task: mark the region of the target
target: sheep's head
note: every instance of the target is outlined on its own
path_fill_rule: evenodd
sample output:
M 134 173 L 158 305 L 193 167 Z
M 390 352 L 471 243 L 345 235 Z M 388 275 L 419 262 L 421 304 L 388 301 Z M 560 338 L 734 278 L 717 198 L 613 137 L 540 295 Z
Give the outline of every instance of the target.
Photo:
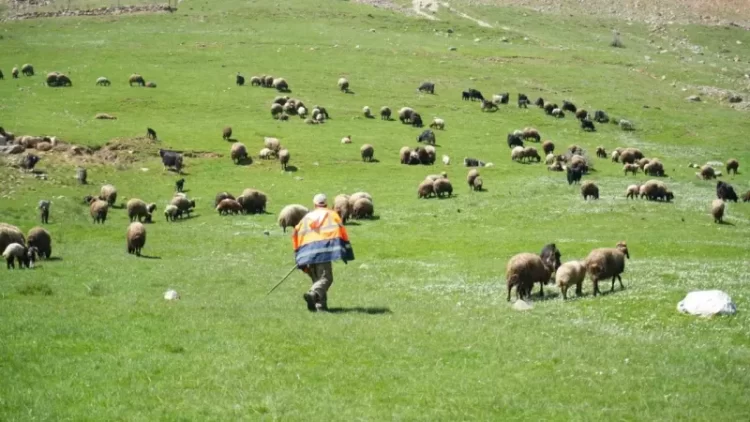
M 39 252 L 38 248 L 36 246 L 32 246 L 27 249 L 26 254 L 26 259 L 30 268 L 33 268 Z
M 84 203 L 89 204 L 93 202 L 96 198 L 90 195 L 88 195 L 83 198 Z
M 622 252 L 624 253 L 628 260 L 629 258 L 630 260 L 629 252 L 625 241 L 621 241 L 617 243 L 616 248 Z

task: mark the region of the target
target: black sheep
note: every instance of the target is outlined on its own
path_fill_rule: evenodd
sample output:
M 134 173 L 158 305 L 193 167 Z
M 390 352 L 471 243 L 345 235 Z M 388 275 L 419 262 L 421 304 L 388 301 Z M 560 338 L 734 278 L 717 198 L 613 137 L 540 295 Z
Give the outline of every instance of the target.
M 540 108 L 544 108 L 545 103 L 543 98 L 541 97 L 540 97 L 533 103 Z
M 573 167 L 568 167 L 567 170 L 567 180 L 569 184 L 580 183 L 581 177 L 582 179 L 583 170 L 579 167 L 571 168 Z
M 177 180 L 175 184 L 175 185 L 177 192 L 183 192 L 185 180 L 186 179 L 182 178 L 178 180 Z
M 591 120 L 585 119 L 583 119 L 579 122 L 581 122 L 581 128 L 585 131 L 594 131 L 596 130 L 594 124 Z
M 468 91 L 462 91 L 462 100 L 470 100 L 471 95 L 470 94 Z
M 509 100 L 509 93 L 507 92 L 499 95 L 500 97 L 500 104 L 508 104 Z
M 151 128 L 147 128 L 147 136 L 149 139 L 156 140 L 157 138 L 156 131 Z
M 524 146 L 523 141 L 520 135 L 516 135 L 510 132 L 507 136 L 507 143 L 509 147 L 511 149 L 515 147 L 515 146 L 519 146 L 523 147 Z
M 476 167 L 480 166 L 480 161 L 474 158 L 465 158 L 464 161 L 464 165 L 467 167 Z
M 609 118 L 605 111 L 600 110 L 596 110 L 594 116 L 594 121 L 595 121 L 599 123 L 608 123 L 610 119 Z
M 543 106 L 544 110 L 547 115 L 552 115 L 552 111 L 558 108 L 556 104 L 550 103 L 548 103 Z
M 469 91 L 470 97 L 472 101 L 476 100 L 483 101 L 485 100 L 481 92 L 475 89 L 469 89 Z
M 572 113 L 576 113 L 577 109 L 577 108 L 573 103 L 566 100 L 564 100 L 563 103 L 562 109 L 565 111 L 569 111 Z
M 732 185 L 721 181 L 717 182 L 716 190 L 717 198 L 726 201 L 731 201 L 736 202 L 738 201 L 738 197 L 732 186 Z
M 245 78 L 238 73 L 236 77 L 236 84 L 239 86 L 243 86 L 245 82 Z
M 4 78 L 4 76 L 2 70 L 0 70 L 0 80 L 3 80 Z
M 433 131 L 429 129 L 424 131 L 417 137 L 417 141 L 421 143 L 422 142 L 424 142 L 428 144 L 435 145 L 436 140 L 435 135 Z
M 420 114 L 416 112 L 412 114 L 411 123 L 413 127 L 422 127 L 423 125 L 422 119 Z
M 554 269 L 557 270 L 561 265 L 561 253 L 554 243 L 552 243 L 544 246 L 541 251 L 540 256 L 542 260 L 550 264 L 554 264 Z
M 423 92 L 427 92 L 431 94 L 434 94 L 434 83 L 430 82 L 424 82 L 419 86 L 418 91 Z
M 41 158 L 33 154 L 27 154 L 23 159 L 20 164 L 21 168 L 25 169 L 26 170 L 33 170 L 33 169 L 40 159 Z
M 179 173 L 181 172 L 182 164 L 182 155 L 174 151 L 160 149 L 159 151 L 165 170 L 171 167 L 175 169 Z

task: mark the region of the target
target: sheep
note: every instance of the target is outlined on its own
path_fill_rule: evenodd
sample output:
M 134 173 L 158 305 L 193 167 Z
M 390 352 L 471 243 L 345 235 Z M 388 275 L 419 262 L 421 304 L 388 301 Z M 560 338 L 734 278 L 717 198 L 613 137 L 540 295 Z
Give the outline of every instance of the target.
M 40 257 L 48 260 L 51 256 L 51 251 L 52 241 L 50 233 L 46 230 L 40 227 L 34 227 L 29 232 L 27 237 L 28 239 L 28 248 L 35 247 Z
M 40 200 L 37 209 L 39 209 L 40 213 L 40 219 L 42 224 L 48 224 L 50 201 L 48 200 Z
M 76 172 L 76 179 L 78 183 L 83 185 L 87 184 L 87 171 L 86 169 L 81 167 L 77 167 Z
M 533 104 L 540 108 L 544 108 L 546 103 L 542 97 L 538 97 Z
M 592 131 L 596 131 L 595 125 L 594 124 L 591 120 L 585 119 L 581 119 L 580 121 L 580 125 L 583 130 L 591 132 Z
M 535 161 L 540 163 L 541 159 L 541 158 L 536 148 L 532 147 L 525 147 L 523 150 L 523 155 L 522 159 L 524 159 L 528 162 L 529 162 L 533 159 L 537 160 Z
M 33 261 L 34 255 L 33 251 L 36 249 L 31 250 L 23 245 L 18 243 L 12 243 L 3 249 L 3 256 L 6 260 L 8 270 L 15 268 L 14 260 L 17 260 L 20 268 L 26 267 L 27 268 L 33 268 Z
M 274 103 L 271 107 L 270 111 L 273 118 L 277 118 L 284 112 L 284 108 L 282 105 Z
M 179 216 L 181 219 L 182 213 L 182 212 L 177 206 L 173 205 L 168 205 L 165 209 L 164 214 L 165 216 L 167 221 L 175 221 Z
M 486 111 L 494 111 L 498 110 L 498 106 L 491 101 L 483 100 L 481 100 L 481 104 L 480 107 L 483 112 Z
M 13 243 L 17 243 L 22 245 L 26 245 L 26 240 L 24 235 L 18 227 L 8 224 L 4 223 L 0 223 L 0 251 L 4 251 L 7 246 Z
M 229 193 L 224 191 L 225 192 L 220 192 L 216 194 L 214 203 L 214 207 L 217 207 L 222 201 L 226 199 L 230 199 L 234 200 L 235 198 L 234 196 Z
M 620 275 L 625 271 L 625 259 L 630 259 L 629 252 L 625 241 L 617 242 L 616 248 L 600 248 L 592 250 L 587 257 L 584 262 L 587 271 L 593 283 L 594 291 L 594 296 L 602 293 L 599 289 L 599 281 L 611 277 L 612 281 L 611 291 L 614 291 L 615 279 L 616 277 L 619 281 L 621 289 L 625 289 Z
M 416 112 L 412 113 L 411 124 L 414 127 L 420 127 L 420 129 L 423 125 L 423 122 L 420 114 Z
M 150 88 L 156 88 L 157 86 L 156 82 L 150 81 L 146 83 L 145 87 Z
M 738 197 L 733 188 L 733 186 L 724 182 L 720 181 L 717 182 L 716 191 L 717 198 L 726 201 L 731 201 L 738 202 Z
M 735 159 L 729 159 L 726 164 L 727 174 L 731 174 L 733 171 L 735 175 L 737 175 L 738 170 L 739 166 L 739 162 Z
M 522 299 L 525 297 L 530 297 L 531 291 L 534 283 L 539 282 L 543 285 L 549 283 L 552 274 L 554 270 L 554 264 L 548 260 L 543 259 L 538 255 L 531 253 L 521 253 L 512 257 L 508 262 L 506 266 L 507 301 L 510 301 L 512 288 L 516 286 L 516 295 L 517 299 Z
M 512 149 L 513 148 L 518 146 L 523 147 L 523 141 L 521 136 L 511 133 L 507 135 L 507 141 L 508 147 Z
M 222 132 L 222 139 L 226 141 L 227 141 L 231 140 L 232 132 L 232 128 L 229 126 L 228 126 L 224 128 Z
M 98 79 L 97 77 L 96 84 L 98 86 L 110 86 L 111 84 L 110 80 L 108 78 L 104 77 L 99 77 Z
M 272 87 L 276 88 L 278 92 L 288 92 L 290 91 L 288 83 L 284 78 L 275 78 L 272 82 Z
M 475 89 L 469 89 L 468 91 L 471 101 L 477 100 L 481 101 L 485 101 L 485 99 L 480 91 L 479 91 Z
M 371 110 L 369 106 L 364 106 L 362 110 L 363 114 L 365 118 L 374 118 L 372 114 Z
M 337 84 L 340 91 L 348 93 L 349 91 L 349 82 L 345 77 L 344 79 L 343 77 L 339 79 Z
M 565 117 L 565 113 L 561 109 L 557 108 L 554 108 L 551 112 L 550 114 L 554 117 L 559 118 L 563 118 Z
M 620 154 L 621 154 L 620 151 L 614 150 L 611 154 L 611 161 L 616 163 L 619 162 Z
M 529 127 L 523 129 L 522 134 L 523 139 L 526 140 L 532 139 L 536 142 L 540 142 L 541 138 L 541 137 L 537 129 Z
M 241 143 L 237 142 L 232 144 L 230 152 L 230 155 L 233 162 L 238 165 L 242 162 L 248 158 L 248 154 L 245 145 Z
M 583 172 L 579 167 L 567 167 L 567 180 L 569 184 L 580 183 L 580 182 Z
M 269 159 L 273 158 L 276 154 L 275 152 L 268 148 L 264 148 L 260 150 L 259 154 L 259 158 L 262 159 Z
M 129 79 L 129 85 L 131 86 L 135 83 L 136 85 L 145 86 L 146 83 L 144 79 L 141 75 L 137 74 L 132 74 Z
M 286 171 L 287 169 L 290 158 L 290 154 L 288 150 L 286 149 L 281 149 L 278 154 L 279 160 L 282 170 Z
M 640 185 L 636 184 L 632 184 L 634 185 L 629 185 L 626 190 L 626 198 L 630 199 L 634 199 L 639 196 L 640 196 Z
M 428 130 L 423 131 L 417 138 L 417 142 L 423 143 L 422 142 L 432 145 L 435 145 L 436 140 L 435 135 L 433 131 L 428 129 Z
M 234 199 L 229 198 L 225 198 L 218 203 L 214 209 L 220 214 L 218 215 L 239 214 L 242 212 L 243 208 L 239 202 Z
M 619 159 L 622 163 L 627 164 L 634 164 L 638 160 L 642 159 L 643 155 L 639 149 L 633 148 L 625 148 L 619 155 Z
M 264 146 L 272 151 L 277 152 L 281 149 L 281 145 L 279 139 L 271 137 L 265 137 L 264 140 Z
M 590 197 L 594 199 L 599 199 L 599 190 L 597 185 L 590 181 L 586 181 L 581 184 L 581 193 L 585 201 Z
M 702 166 L 699 175 L 699 177 L 703 179 L 704 180 L 715 179 L 716 177 L 716 173 L 712 166 L 707 165 L 703 165 L 705 166 Z
M 429 198 L 435 194 L 434 187 L 434 181 L 430 179 L 428 175 L 428 178 L 421 182 L 418 187 L 418 199 L 425 198 Z
M 564 167 L 561 162 L 555 162 L 554 164 L 547 166 L 547 170 L 550 171 L 563 171 Z
M 12 76 L 14 79 L 18 79 L 19 73 L 19 69 L 17 67 L 13 67 L 11 72 Z
M 653 159 L 655 160 L 649 162 L 643 166 L 643 170 L 645 174 L 652 176 L 656 176 L 663 177 L 664 175 L 664 171 L 663 164 L 657 159 Z M 640 167 L 637 164 L 636 167 Z M 640 159 L 639 162 L 640 165 Z
M 305 118 L 307 115 L 307 109 L 303 106 L 299 106 L 296 111 L 300 118 Z
M 39 156 L 32 154 L 26 154 L 21 160 L 19 164 L 20 168 L 24 170 L 31 171 L 35 166 L 41 158 Z
M 467 175 L 467 183 L 470 189 L 473 188 L 475 179 L 479 177 L 479 173 L 477 169 L 470 169 Z
M 21 67 L 21 71 L 24 76 L 33 76 L 34 74 L 34 70 L 32 65 L 30 64 L 25 64 Z
M 411 152 L 412 152 L 411 148 L 405 146 L 400 149 L 399 153 L 400 161 L 401 164 L 409 164 Z
M 374 202 L 372 197 L 369 193 L 360 191 L 353 194 L 349 196 L 350 205 L 353 207 L 356 202 L 357 201 L 362 198 L 367 198 L 370 202 Z
M 153 140 L 157 140 L 157 135 L 155 130 L 151 128 L 147 128 L 147 138 Z
M 545 160 L 545 164 L 547 165 L 551 165 L 556 163 L 557 162 L 558 162 L 557 158 L 558 157 L 551 153 L 550 153 L 546 155 Z
M 245 82 L 245 78 L 238 72 L 236 75 L 236 85 L 239 86 L 244 86 Z
M 98 113 L 95 115 L 95 119 L 104 120 L 115 120 L 118 118 L 115 116 L 111 115 L 107 113 Z
M 373 217 L 374 209 L 373 203 L 369 199 L 365 198 L 361 198 L 356 201 L 352 207 L 352 213 L 351 218 L 358 219 L 371 218 Z
M 567 111 L 571 111 L 569 112 L 575 113 L 577 112 L 577 108 L 573 103 L 566 100 L 563 100 L 562 104 L 562 110 Z
M 380 112 L 381 120 L 389 120 L 391 119 L 391 115 L 392 113 L 390 108 L 386 106 L 382 106 L 384 107 L 381 107 Z
M 719 199 L 716 199 L 712 201 L 711 212 L 715 223 L 723 224 L 723 218 L 725 210 L 725 204 L 723 200 Z
M 583 261 L 570 261 L 563 264 L 556 270 L 555 277 L 555 281 L 562 294 L 563 300 L 567 300 L 567 291 L 569 287 L 575 285 L 576 289 L 575 291 L 577 296 L 582 296 L 582 285 L 586 275 L 586 268 Z
M 137 220 L 142 223 L 144 218 L 146 222 L 151 222 L 152 217 L 152 213 L 156 210 L 156 205 L 152 203 L 153 204 L 148 204 L 141 200 L 136 198 L 133 198 L 128 201 L 126 205 L 128 216 L 131 222 Z
M 668 202 L 673 199 L 673 194 L 671 193 L 663 182 L 656 180 L 649 180 L 641 186 L 639 192 L 641 198 L 645 197 L 649 200 L 653 201 L 658 200 L 664 200 Z
M 442 198 L 446 196 L 451 197 L 453 190 L 451 182 L 446 178 L 441 178 L 433 182 L 433 187 L 435 194 L 438 198 Z
M 462 100 L 466 101 L 470 99 L 471 96 L 469 92 L 467 91 L 462 91 Z
M 474 158 L 465 157 L 464 160 L 464 165 L 467 167 L 484 167 L 485 165 L 486 164 L 482 161 Z
M 141 256 L 141 249 L 145 246 L 146 240 L 146 229 L 144 225 L 139 222 L 133 222 L 128 226 L 126 234 L 127 246 L 127 252 L 130 254 L 134 254 L 139 257 Z
M 550 154 L 554 152 L 555 146 L 553 142 L 548 140 L 542 143 L 542 148 L 545 154 L 546 155 Z
M 195 200 L 191 200 L 184 196 L 174 196 L 170 202 L 170 204 L 175 206 L 183 213 L 190 217 L 190 213 L 192 212 L 196 205 Z
M 0 70 L 0 80 L 4 80 L 4 75 L 1 69 Z
M 573 154 L 569 159 L 570 167 L 580 169 L 583 173 L 587 173 L 588 171 L 588 166 L 586 160 L 583 156 L 577 154 Z
M 444 165 L 450 165 L 450 157 L 447 155 L 443 155 L 442 157 L 442 161 Z
M 274 76 L 268 75 L 264 77 L 263 86 L 268 88 L 273 87 Z
M 352 205 L 349 201 L 350 196 L 343 194 L 339 194 L 334 199 L 334 210 L 340 217 L 345 225 L 350 216 L 352 211 Z
M 107 202 L 109 206 L 113 206 L 115 204 L 117 197 L 117 191 L 114 186 L 110 184 L 106 184 L 101 187 L 100 192 L 99 199 Z
M 588 111 L 584 109 L 580 109 L 576 111 L 575 114 L 576 119 L 581 120 L 590 120 L 589 117 Z
M 260 86 L 262 85 L 261 78 L 257 76 L 252 76 L 250 79 L 251 86 Z
M 483 179 L 479 176 L 475 178 L 472 185 L 474 191 L 482 191 L 483 189 Z
M 420 92 L 426 92 L 432 94 L 434 94 L 434 87 L 435 89 L 434 83 L 430 82 L 424 82 L 418 87 L 417 91 Z
M 284 207 L 279 214 L 277 222 L 285 234 L 285 232 L 287 227 L 290 227 L 294 228 L 304 217 L 309 211 L 308 208 L 298 204 L 292 204 Z
M 441 178 L 448 178 L 447 172 L 442 172 L 439 174 L 435 174 L 427 175 L 426 178 L 432 182 Z
M 316 120 L 322 121 L 330 118 L 325 107 L 314 105 L 313 110 L 313 115 L 317 109 L 317 113 L 319 116 Z
M 244 212 L 250 214 L 263 214 L 266 212 L 267 198 L 266 194 L 257 190 L 248 188 L 248 189 L 243 190 L 242 195 L 236 199 L 243 207 Z
M 624 174 L 627 175 L 628 172 L 631 172 L 635 176 L 639 169 L 639 166 L 635 164 L 624 164 L 623 167 Z
M 443 119 L 439 118 L 435 117 L 430 125 L 430 128 L 444 130 L 445 123 Z
M 635 130 L 634 124 L 631 122 L 623 119 L 619 121 L 618 125 L 622 130 L 627 131 L 631 131 Z
M 434 163 L 434 154 L 430 154 L 426 148 L 421 147 L 417 147 L 414 151 L 418 159 L 418 164 L 428 165 Z
M 526 94 L 519 93 L 518 95 L 518 99 L 517 104 L 518 104 L 518 108 L 527 108 L 527 107 L 529 103 L 530 102 Z
M 742 198 L 743 202 L 750 202 L 750 190 L 741 196 L 743 197 Z
M 404 107 L 400 109 L 398 113 L 398 117 L 401 122 L 402 123 L 406 124 L 407 123 L 411 123 L 414 112 L 415 113 L 414 109 L 413 109 L 409 107 Z
M 97 199 L 96 198 L 91 200 L 90 205 L 90 214 L 93 220 L 94 224 L 99 223 L 104 224 L 106 220 L 109 207 L 108 202 L 103 200 Z
M 605 111 L 600 110 L 596 110 L 594 116 L 594 121 L 598 122 L 599 123 L 609 123 L 609 118 Z
M 360 149 L 361 156 L 362 160 L 368 162 L 372 162 L 374 154 L 374 148 L 372 145 L 368 144 L 364 144 Z
M 347 135 L 341 139 L 341 143 L 344 144 L 352 144 L 351 135 Z
M 46 77 L 45 82 L 48 87 L 54 87 L 58 85 L 58 81 L 59 73 L 57 72 L 49 72 Z

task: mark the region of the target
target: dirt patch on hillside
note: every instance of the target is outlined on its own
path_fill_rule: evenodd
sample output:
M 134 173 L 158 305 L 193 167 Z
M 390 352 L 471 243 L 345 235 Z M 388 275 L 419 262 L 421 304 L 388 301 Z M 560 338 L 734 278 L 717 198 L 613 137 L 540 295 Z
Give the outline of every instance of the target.
M 16 1 L 11 3 L 11 6 L 8 12 L 8 16 L 3 20 L 19 20 L 43 18 L 89 16 L 122 15 L 127 14 L 152 13 L 163 13 L 176 11 L 176 9 L 166 5 L 155 4 L 124 6 L 118 7 L 104 7 L 91 9 L 73 10 L 41 11 L 35 10 L 36 6 L 49 4 L 46 2 L 24 2 Z

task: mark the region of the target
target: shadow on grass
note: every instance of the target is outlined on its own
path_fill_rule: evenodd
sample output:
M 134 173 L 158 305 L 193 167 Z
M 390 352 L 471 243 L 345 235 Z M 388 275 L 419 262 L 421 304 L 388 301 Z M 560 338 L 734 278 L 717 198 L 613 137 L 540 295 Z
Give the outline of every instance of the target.
M 348 220 L 345 224 L 347 226 L 360 226 L 361 224 L 357 222 Z
M 348 308 L 344 307 L 337 308 L 329 308 L 328 313 L 336 314 L 357 313 L 371 315 L 375 315 L 390 314 L 392 313 L 390 309 L 385 307 L 352 307 Z
M 247 166 L 253 164 L 253 160 L 252 157 L 248 156 L 248 157 L 238 160 L 238 162 L 236 162 L 236 165 L 243 166 Z
M 727 221 L 721 220 L 718 224 L 722 225 L 735 226 L 735 224 Z
M 374 215 L 370 217 L 360 218 L 356 219 L 358 220 L 363 220 L 376 221 L 380 220 L 380 216 L 378 215 Z M 352 221 L 347 223 L 348 224 L 352 224 L 350 223 L 354 221 L 349 220 Z M 357 225 L 359 225 L 358 223 Z
M 46 261 L 61 261 L 64 259 L 60 257 L 49 257 L 43 260 Z
M 369 161 L 362 161 L 365 163 L 377 163 L 381 162 L 377 159 L 374 158 Z
M 355 93 L 354 91 L 348 90 L 344 92 L 347 94 L 354 95 Z
M 139 258 L 148 259 L 160 260 L 163 258 L 156 256 L 154 256 L 144 255 L 143 254 L 139 256 Z
M 297 166 L 289 165 L 284 169 L 282 170 L 285 172 L 297 172 L 298 170 Z

